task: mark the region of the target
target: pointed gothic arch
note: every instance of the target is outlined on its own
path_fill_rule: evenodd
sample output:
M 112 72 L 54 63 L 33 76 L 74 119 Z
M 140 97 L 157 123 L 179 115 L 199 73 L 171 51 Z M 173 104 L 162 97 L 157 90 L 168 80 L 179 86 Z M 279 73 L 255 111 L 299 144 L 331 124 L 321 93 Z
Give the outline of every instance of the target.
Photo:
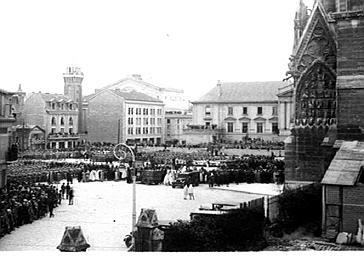
M 295 103 L 296 125 L 330 125 L 336 123 L 336 74 L 327 64 L 319 60 L 315 60 L 311 65 L 300 77 L 298 81 L 297 80 Z

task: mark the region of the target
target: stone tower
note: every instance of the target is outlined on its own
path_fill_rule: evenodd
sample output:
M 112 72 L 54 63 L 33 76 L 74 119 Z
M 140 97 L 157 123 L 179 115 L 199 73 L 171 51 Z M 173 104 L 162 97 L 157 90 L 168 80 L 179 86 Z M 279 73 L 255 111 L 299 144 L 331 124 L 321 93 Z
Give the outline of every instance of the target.
M 297 31 L 302 15 L 295 15 L 295 36 L 299 35 L 295 44 L 288 74 L 293 78 L 294 82 L 293 100 L 295 109 L 292 126 L 291 135 L 286 142 L 286 180 L 297 181 L 320 182 L 336 152 L 341 140 L 364 140 L 364 47 L 364 0 L 316 0 L 309 18 L 300 36 Z M 298 14 L 306 13 L 301 2 Z
M 83 72 L 81 72 L 80 68 L 76 67 L 67 67 L 66 73 L 63 73 L 64 83 L 64 95 L 70 97 L 73 101 L 77 103 L 78 107 L 78 133 L 80 134 L 84 134 L 85 132 L 83 113 L 82 96 L 82 84 L 84 76 Z

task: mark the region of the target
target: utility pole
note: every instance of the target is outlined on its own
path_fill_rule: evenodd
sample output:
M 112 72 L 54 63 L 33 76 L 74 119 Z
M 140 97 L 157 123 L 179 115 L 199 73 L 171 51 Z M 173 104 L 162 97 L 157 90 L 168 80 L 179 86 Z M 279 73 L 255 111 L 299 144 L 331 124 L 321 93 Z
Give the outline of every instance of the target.
M 25 135 L 24 137 L 25 127 L 25 123 L 23 118 L 22 136 L 22 154 L 24 154 L 24 139 Z
M 120 142 L 120 125 L 121 121 L 122 120 L 118 119 L 118 133 L 117 144 L 121 143 Z

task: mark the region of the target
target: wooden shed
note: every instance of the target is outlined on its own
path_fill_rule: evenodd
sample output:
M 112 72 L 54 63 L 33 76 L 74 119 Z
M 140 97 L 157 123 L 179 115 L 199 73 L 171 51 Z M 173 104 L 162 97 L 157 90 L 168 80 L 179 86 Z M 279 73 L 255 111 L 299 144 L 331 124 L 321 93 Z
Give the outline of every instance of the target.
M 322 226 L 323 234 L 329 238 L 333 238 L 340 232 L 357 233 L 358 225 L 358 219 L 362 219 L 364 222 L 364 176 L 363 172 L 364 160 L 364 142 L 352 141 L 343 141 L 339 150 L 336 154 L 325 174 L 321 182 L 322 184 L 323 205 L 322 214 Z

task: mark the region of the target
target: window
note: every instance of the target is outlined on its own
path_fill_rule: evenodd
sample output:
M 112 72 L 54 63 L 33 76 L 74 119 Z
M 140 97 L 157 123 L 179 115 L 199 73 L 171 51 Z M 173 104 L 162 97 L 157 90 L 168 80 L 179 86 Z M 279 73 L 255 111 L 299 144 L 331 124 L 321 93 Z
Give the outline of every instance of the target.
M 228 107 L 228 115 L 233 115 L 233 107 Z
M 342 12 L 357 11 L 361 11 L 363 8 L 363 4 L 361 0 L 337 0 L 337 7 L 338 11 Z
M 148 128 L 147 127 L 143 127 L 143 134 L 148 134 Z
M 136 108 L 136 115 L 141 115 L 141 108 Z
M 277 111 L 277 107 L 272 107 L 272 115 L 274 116 L 278 115 Z
M 277 134 L 279 134 L 278 123 L 272 123 L 272 133 Z
M 56 132 L 56 128 L 52 128 L 51 130 L 51 134 L 55 134 Z
M 129 115 L 133 115 L 133 110 L 135 109 L 131 108 L 128 108 L 128 113 Z
M 133 135 L 133 127 L 129 127 L 128 129 L 128 133 L 129 135 Z
M 148 125 L 148 118 L 143 118 L 143 125 Z
M 155 125 L 155 118 L 150 118 L 150 123 L 151 125 Z
M 56 104 L 54 103 L 52 103 L 52 109 L 55 110 L 56 108 Z
M 64 110 L 64 104 L 61 104 L 61 110 Z
M 171 120 L 169 119 L 166 120 L 168 125 L 169 124 L 171 123 Z
M 155 134 L 155 128 L 153 127 L 151 128 L 150 129 L 150 134 Z
M 71 103 L 69 106 L 70 111 L 71 110 L 73 109 L 73 105 Z
M 128 123 L 129 125 L 133 125 L 133 118 L 128 118 Z
M 136 118 L 136 123 L 137 125 L 141 125 L 141 118 Z
M 263 133 L 263 123 L 257 123 L 257 133 Z
M 56 125 L 56 118 L 54 117 L 52 117 L 51 122 L 51 123 L 52 126 Z
M 136 134 L 141 134 L 141 129 L 142 128 L 138 127 L 136 129 Z
M 247 122 L 243 122 L 242 125 L 242 133 L 248 133 L 248 123 Z
M 60 120 L 60 125 L 64 125 L 64 118 L 62 116 Z
M 162 115 L 162 109 L 158 109 L 157 111 L 157 115 Z
M 178 120 L 177 118 L 177 124 L 181 123 L 180 122 L 179 118 Z
M 150 109 L 150 113 L 151 115 L 155 115 L 155 109 Z
M 211 116 L 211 109 L 209 105 L 205 107 L 205 115 L 209 116 L 210 114 Z
M 208 127 L 210 126 L 210 122 L 205 122 L 205 126 Z
M 161 125 L 162 124 L 162 120 L 163 119 L 159 118 L 157 120 L 157 125 Z
M 243 115 L 247 115 L 248 113 L 248 108 L 247 107 L 243 107 Z
M 262 115 L 263 111 L 262 107 L 257 107 L 257 115 Z
M 227 132 L 229 133 L 233 133 L 234 125 L 233 127 L 234 123 L 230 122 L 228 122 L 227 125 Z
M 69 134 L 73 134 L 73 128 L 69 128 Z
M 161 134 L 162 132 L 162 131 L 161 127 L 158 127 L 157 130 L 157 134 Z
M 64 134 L 64 128 L 61 128 L 60 133 Z
M 71 116 L 69 119 L 69 125 L 72 126 L 73 126 L 73 120 Z

